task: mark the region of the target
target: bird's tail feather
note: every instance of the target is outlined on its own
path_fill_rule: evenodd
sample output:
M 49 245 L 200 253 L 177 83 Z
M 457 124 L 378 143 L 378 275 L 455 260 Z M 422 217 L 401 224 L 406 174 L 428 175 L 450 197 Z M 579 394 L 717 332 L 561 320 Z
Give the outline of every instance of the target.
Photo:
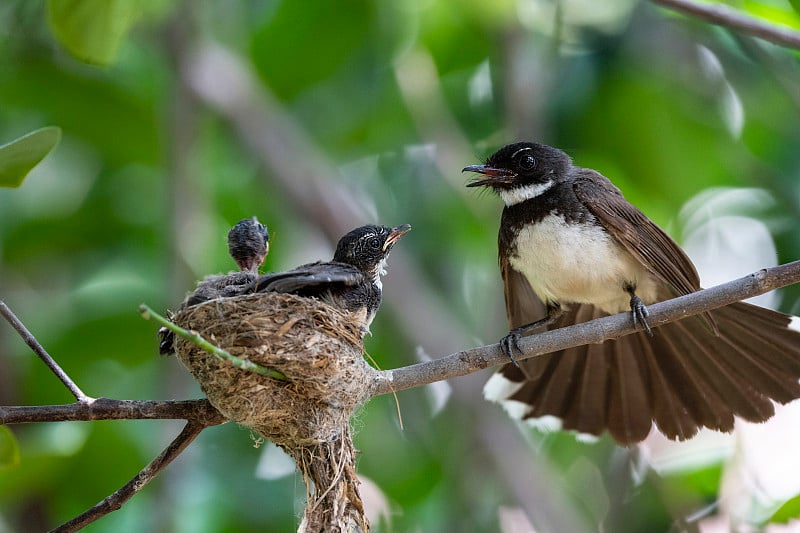
M 595 435 L 607 430 L 618 443 L 625 445 L 644 440 L 654 424 L 669 438 L 682 440 L 692 437 L 702 427 L 723 431 L 733 430 L 735 416 L 754 422 L 766 421 L 775 412 L 771 400 L 786 403 L 800 396 L 800 319 L 744 303 L 737 303 L 709 313 L 718 329 L 717 335 L 709 330 L 707 320 L 693 317 L 656 327 L 652 339 L 642 331 L 605 343 L 572 348 L 520 362 L 521 369 L 506 364 L 486 386 L 485 395 L 492 401 L 510 402 L 514 412 L 524 418 L 557 417 L 563 429 Z M 602 316 L 602 312 L 589 305 L 580 305 L 568 310 L 563 323 L 571 324 Z

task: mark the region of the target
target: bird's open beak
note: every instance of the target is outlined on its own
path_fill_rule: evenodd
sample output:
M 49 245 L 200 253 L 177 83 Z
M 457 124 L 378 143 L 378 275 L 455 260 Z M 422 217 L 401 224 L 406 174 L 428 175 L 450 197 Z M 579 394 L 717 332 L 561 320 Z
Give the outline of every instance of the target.
M 383 246 L 383 251 L 385 252 L 393 246 L 397 240 L 398 240 L 406 233 L 411 230 L 411 224 L 404 224 L 399 226 L 398 226 L 391 229 L 389 236 L 386 240 Z
M 511 184 L 517 175 L 514 171 L 507 169 L 489 167 L 485 165 L 471 165 L 462 169 L 462 172 L 473 172 L 485 175 L 485 178 L 477 178 L 466 185 L 467 187 L 490 186 L 501 184 Z

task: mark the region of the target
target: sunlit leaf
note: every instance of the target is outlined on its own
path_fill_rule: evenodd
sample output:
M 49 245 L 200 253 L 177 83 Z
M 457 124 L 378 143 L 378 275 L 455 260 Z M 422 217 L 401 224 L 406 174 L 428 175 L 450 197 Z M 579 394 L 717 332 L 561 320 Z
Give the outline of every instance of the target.
M 787 523 L 794 519 L 800 518 L 800 495 L 788 500 L 770 517 L 769 522 L 774 523 Z
M 0 146 L 0 187 L 19 187 L 29 172 L 59 143 L 61 136 L 61 128 L 51 126 L 36 130 L 7 144 Z
M 741 7 L 750 14 L 767 22 L 784 26 L 796 29 L 800 28 L 800 17 L 798 17 L 797 12 L 784 4 L 770 4 L 760 1 L 746 1 Z M 796 11 L 799 4 L 800 6 L 800 0 L 790 0 Z
M 108 65 L 114 61 L 119 47 L 132 24 L 140 14 L 140 3 L 134 0 L 48 0 L 48 20 L 51 28 L 58 41 L 76 58 L 88 63 L 100 65 Z
M 12 469 L 19 465 L 20 461 L 20 456 L 19 447 L 16 438 L 9 428 L 3 425 L 4 426 L 0 426 L 0 471 Z

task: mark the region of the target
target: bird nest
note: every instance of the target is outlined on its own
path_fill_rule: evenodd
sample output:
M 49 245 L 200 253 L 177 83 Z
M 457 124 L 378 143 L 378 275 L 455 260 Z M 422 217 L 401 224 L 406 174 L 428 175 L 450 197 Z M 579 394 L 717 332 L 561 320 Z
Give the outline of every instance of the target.
M 234 355 L 286 375 L 285 381 L 236 368 L 185 339 L 178 338 L 175 346 L 177 355 L 198 381 L 211 404 L 229 419 L 249 427 L 279 445 L 292 448 L 334 441 L 346 432 L 352 412 L 368 398 L 372 370 L 363 359 L 362 332 L 349 314 L 318 300 L 288 294 L 258 293 L 243 296 L 217 299 L 180 310 L 173 319 L 177 325 L 197 332 L 208 341 Z
M 305 481 L 308 499 L 299 531 L 304 533 L 341 532 L 366 532 L 370 528 L 359 492 L 359 482 L 355 470 L 355 455 L 349 423 L 353 411 L 368 399 L 372 370 L 363 359 L 362 331 L 350 314 L 315 299 L 275 293 L 259 293 L 243 296 L 216 299 L 179 310 L 173 322 L 186 329 L 196 331 L 207 340 L 231 354 L 279 372 L 287 378 L 281 380 L 234 367 L 184 338 L 176 339 L 175 352 L 200 384 L 211 404 L 229 419 L 249 427 L 282 447 L 295 461 Z

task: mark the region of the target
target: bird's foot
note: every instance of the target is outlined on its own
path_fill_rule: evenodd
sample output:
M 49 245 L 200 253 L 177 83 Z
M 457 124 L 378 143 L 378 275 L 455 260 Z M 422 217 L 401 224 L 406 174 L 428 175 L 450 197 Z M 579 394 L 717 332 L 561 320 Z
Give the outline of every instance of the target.
M 504 337 L 500 340 L 500 346 L 502 351 L 518 369 L 520 367 L 514 355 L 514 351 L 515 351 L 521 354 L 523 353 L 518 344 L 519 340 L 521 337 L 521 328 L 517 328 L 510 331 L 509 334 Z
M 550 303 L 547 308 L 547 313 L 545 317 L 534 322 L 512 329 L 506 336 L 501 339 L 500 344 L 501 350 L 511 361 L 518 369 L 520 367 L 514 356 L 515 351 L 521 355 L 525 355 L 518 344 L 521 337 L 538 331 L 542 331 L 548 327 L 558 322 L 562 315 L 562 308 L 556 303 Z
M 648 323 L 647 318 L 649 315 L 647 308 L 641 299 L 637 295 L 632 295 L 630 302 L 631 312 L 634 325 L 636 327 L 640 325 L 648 335 L 652 337 L 653 335 L 652 331 Z

